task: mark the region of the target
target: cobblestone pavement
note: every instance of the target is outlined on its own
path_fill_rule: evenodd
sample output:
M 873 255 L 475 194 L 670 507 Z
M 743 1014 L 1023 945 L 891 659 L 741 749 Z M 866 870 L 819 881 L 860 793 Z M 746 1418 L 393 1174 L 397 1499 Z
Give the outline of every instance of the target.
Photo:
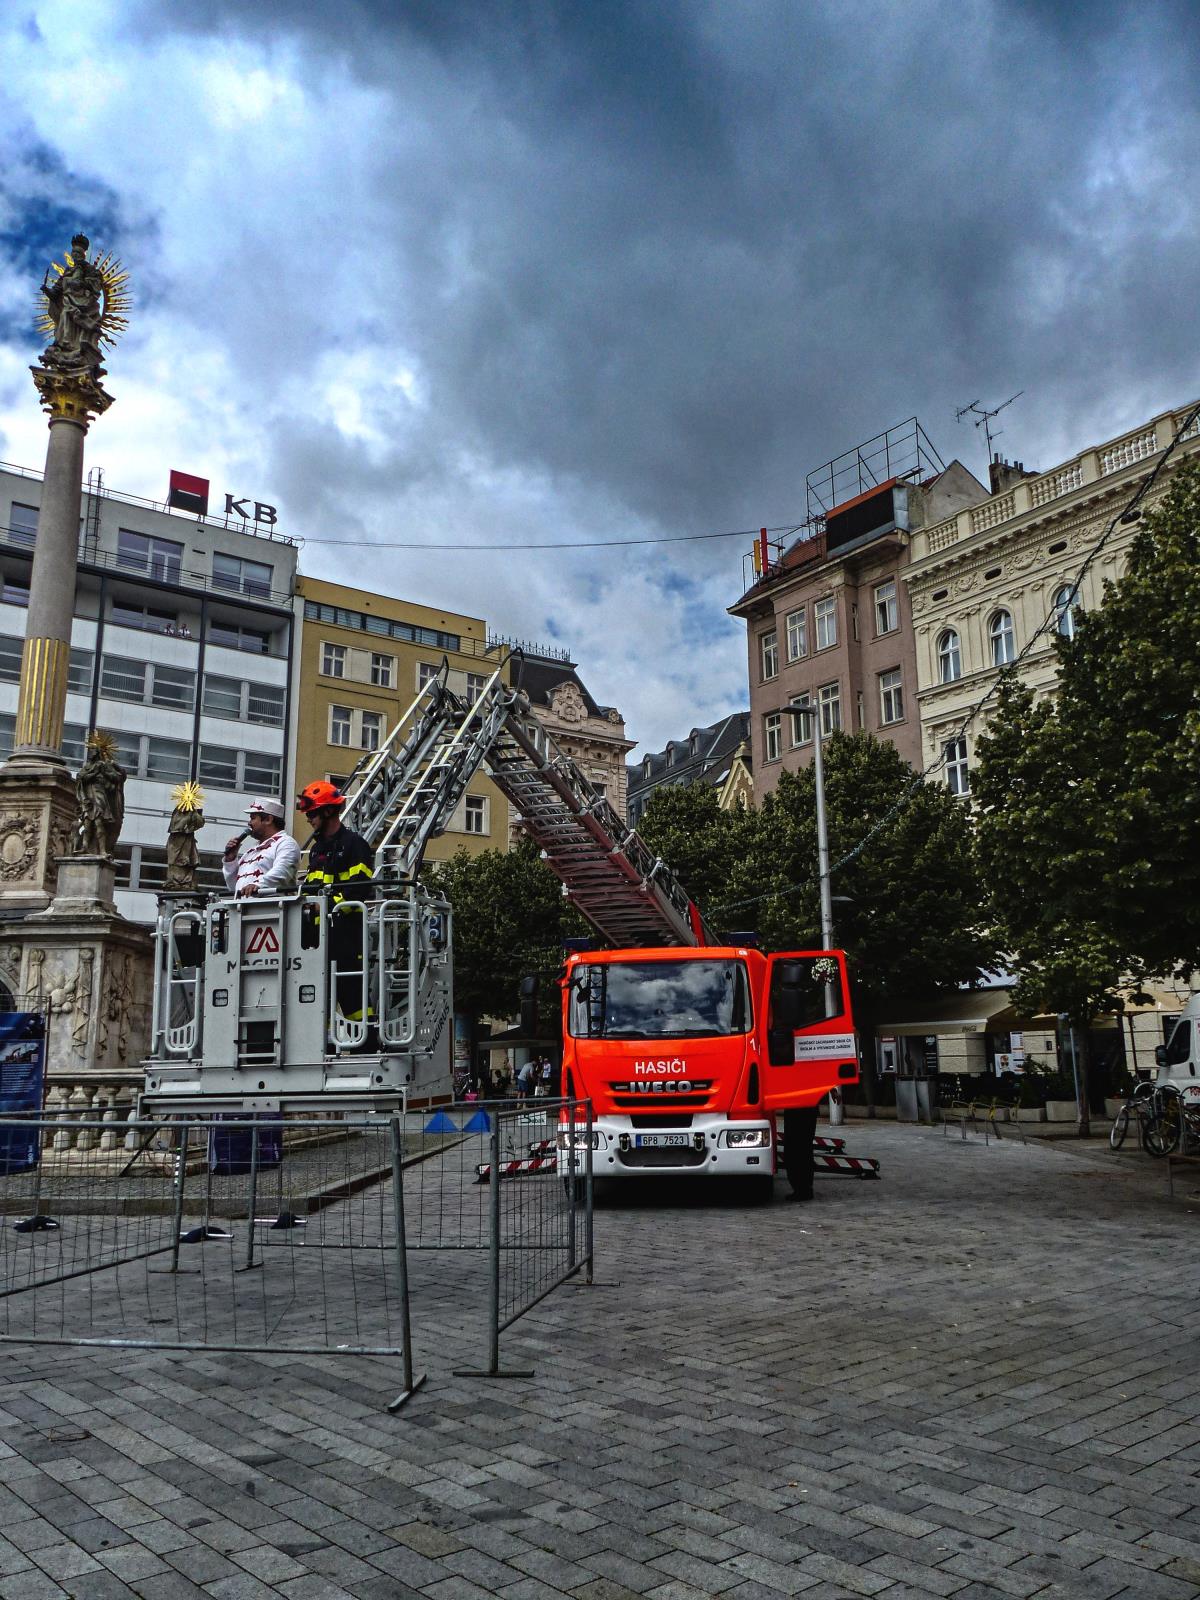
M 933 1130 L 854 1125 L 849 1149 L 883 1159 L 884 1182 L 820 1178 L 814 1204 L 757 1209 L 707 1189 L 622 1195 L 596 1214 L 601 1287 L 559 1289 L 503 1338 L 505 1363 L 536 1366 L 536 1378 L 491 1383 L 452 1376 L 454 1365 L 479 1361 L 481 1323 L 452 1304 L 437 1256 L 417 1263 L 419 1357 L 430 1382 L 399 1417 L 384 1411 L 399 1385 L 395 1361 L 13 1347 L 0 1350 L 0 1600 L 204 1600 L 406 1600 L 502 1596 L 509 1600 L 687 1600 L 707 1594 L 742 1600 L 1029 1596 L 1182 1600 L 1200 1593 L 1200 1388 L 1196 1381 L 1195 1231 L 1200 1225 L 1200 1179 L 1185 1179 L 1168 1201 L 1161 1171 L 1136 1152 L 959 1142 Z

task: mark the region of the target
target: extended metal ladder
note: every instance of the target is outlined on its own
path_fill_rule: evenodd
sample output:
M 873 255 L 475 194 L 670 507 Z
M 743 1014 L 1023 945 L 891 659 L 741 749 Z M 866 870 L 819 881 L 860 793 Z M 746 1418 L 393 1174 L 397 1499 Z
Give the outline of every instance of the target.
M 443 830 L 474 776 L 483 766 L 516 811 L 579 910 L 603 936 L 619 946 L 667 944 L 692 945 L 709 942 L 696 907 L 665 863 L 655 856 L 554 741 L 530 710 L 526 697 L 504 683 L 501 664 L 472 704 L 448 689 L 446 664 L 423 688 L 380 749 L 363 758 L 349 778 L 344 819 L 377 850 L 377 874 L 411 881 L 417 876 L 428 840 Z

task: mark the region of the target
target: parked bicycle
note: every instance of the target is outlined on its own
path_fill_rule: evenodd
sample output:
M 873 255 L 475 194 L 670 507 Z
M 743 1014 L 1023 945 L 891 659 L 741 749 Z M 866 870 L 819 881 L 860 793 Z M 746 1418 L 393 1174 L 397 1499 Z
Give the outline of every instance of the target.
M 1136 1085 L 1119 1110 L 1110 1130 L 1110 1146 L 1115 1151 L 1122 1147 L 1132 1120 L 1136 1120 L 1140 1145 L 1146 1149 L 1146 1129 L 1155 1114 L 1155 1085 L 1148 1080 L 1143 1080 Z
M 1143 1141 L 1148 1153 L 1157 1156 L 1166 1156 L 1176 1153 L 1185 1139 L 1200 1143 L 1200 1103 L 1187 1098 L 1173 1085 L 1168 1084 L 1157 1087 L 1153 1099 L 1153 1111 L 1144 1128 Z

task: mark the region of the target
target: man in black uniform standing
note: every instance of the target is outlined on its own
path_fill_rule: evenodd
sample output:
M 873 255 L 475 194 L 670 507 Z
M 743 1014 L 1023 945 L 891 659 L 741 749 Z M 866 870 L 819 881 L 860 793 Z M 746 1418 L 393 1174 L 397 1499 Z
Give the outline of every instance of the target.
M 818 1122 L 818 1106 L 785 1109 L 783 1114 L 784 1168 L 792 1191 L 786 1198 L 791 1201 L 804 1202 L 813 1200 L 814 1177 L 813 1142 Z
M 362 836 L 343 825 L 340 814 L 347 800 L 331 782 L 317 781 L 308 785 L 298 797 L 297 806 L 314 828 L 314 837 L 308 851 L 308 869 L 302 887 L 308 892 L 328 891 L 331 908 L 345 901 L 368 900 L 373 894 L 374 851 Z M 331 918 L 328 940 L 329 955 L 341 973 L 354 974 L 363 967 L 362 924 L 359 917 L 349 913 Z M 338 1004 L 343 1016 L 350 1020 L 362 1020 L 363 979 L 350 975 L 338 981 Z

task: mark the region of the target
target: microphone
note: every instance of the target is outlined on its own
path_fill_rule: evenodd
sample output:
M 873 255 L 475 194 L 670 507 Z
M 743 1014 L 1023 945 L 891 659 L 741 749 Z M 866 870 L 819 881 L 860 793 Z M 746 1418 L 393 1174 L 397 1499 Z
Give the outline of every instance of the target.
M 235 858 L 243 842 L 252 836 L 252 830 L 246 827 L 230 845 L 226 847 L 225 855 L 225 859 L 231 860 Z

